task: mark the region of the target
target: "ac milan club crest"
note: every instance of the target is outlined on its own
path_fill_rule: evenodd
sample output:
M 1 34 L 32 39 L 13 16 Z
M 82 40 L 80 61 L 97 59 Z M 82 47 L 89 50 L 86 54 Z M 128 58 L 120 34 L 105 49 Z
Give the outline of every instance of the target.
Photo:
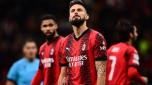
M 86 46 L 85 42 L 82 46 L 82 51 L 85 51 L 86 50 Z
M 52 48 L 50 52 L 50 55 L 53 55 L 54 53 L 54 49 Z

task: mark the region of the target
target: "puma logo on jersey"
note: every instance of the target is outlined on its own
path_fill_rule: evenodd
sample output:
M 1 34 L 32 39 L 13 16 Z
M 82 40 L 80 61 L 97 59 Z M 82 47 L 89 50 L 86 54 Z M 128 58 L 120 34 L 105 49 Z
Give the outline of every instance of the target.
M 66 47 L 65 49 L 70 52 L 70 48 Z
M 44 55 L 44 51 L 42 51 L 41 53 L 42 57 Z

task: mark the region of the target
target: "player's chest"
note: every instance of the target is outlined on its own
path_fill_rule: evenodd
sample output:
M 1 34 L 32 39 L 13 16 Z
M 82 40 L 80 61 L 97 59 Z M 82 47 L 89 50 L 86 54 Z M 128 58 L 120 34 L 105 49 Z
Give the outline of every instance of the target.
M 66 44 L 63 50 L 64 50 L 64 54 L 66 54 L 68 56 L 73 56 L 84 55 L 88 54 L 92 52 L 91 50 L 92 48 L 90 44 L 89 40 L 84 41 L 80 40 L 82 41 L 72 41 Z
M 78 67 L 83 66 L 89 62 L 89 61 L 92 57 L 93 52 L 89 41 L 90 40 L 86 41 L 88 40 L 84 41 L 78 41 L 80 42 L 76 41 L 71 42 L 71 45 L 69 41 L 69 45 L 68 43 L 64 49 L 64 55 L 69 63 L 69 67 Z
M 57 58 L 56 60 L 57 57 L 56 54 L 56 50 L 55 46 L 49 45 L 51 46 L 47 46 L 40 51 L 40 59 L 44 67 L 47 68 L 52 67 L 52 65 L 56 62 Z
M 38 65 L 30 64 L 25 64 L 17 68 L 19 69 L 18 74 L 18 76 L 21 78 L 25 78 L 23 79 L 29 80 L 31 76 L 32 77 L 36 72 L 38 67 Z M 27 76 L 28 74 L 28 78 Z
M 55 54 L 55 46 L 51 45 L 49 46 L 45 46 L 40 52 L 41 59 L 42 58 L 53 58 Z

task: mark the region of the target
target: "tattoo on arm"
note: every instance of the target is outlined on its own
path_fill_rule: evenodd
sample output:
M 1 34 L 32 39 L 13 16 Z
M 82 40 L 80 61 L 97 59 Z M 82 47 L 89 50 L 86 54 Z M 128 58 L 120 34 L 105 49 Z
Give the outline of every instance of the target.
M 96 67 L 97 71 L 97 76 L 99 77 L 107 75 L 106 74 L 106 62 L 97 61 Z

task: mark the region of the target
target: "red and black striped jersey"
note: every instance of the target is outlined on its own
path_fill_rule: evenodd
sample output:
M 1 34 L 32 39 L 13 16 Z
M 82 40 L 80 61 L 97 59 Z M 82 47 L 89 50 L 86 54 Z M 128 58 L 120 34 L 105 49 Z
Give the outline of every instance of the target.
M 58 79 L 60 72 L 59 58 L 61 45 L 63 37 L 60 36 L 58 37 L 54 39 L 53 39 L 51 43 L 46 42 L 41 46 L 39 51 L 40 61 L 39 68 L 34 79 L 33 80 L 31 85 L 40 85 L 40 82 L 43 81 L 44 85 L 58 85 Z
M 75 38 L 75 37 L 74 33 L 71 34 L 67 36 L 64 40 L 62 48 L 62 53 L 60 62 L 61 66 L 67 66 L 67 73 L 66 80 L 67 85 L 96 85 L 97 74 L 95 65 L 95 61 L 104 60 L 106 60 L 106 42 L 103 36 L 103 35 L 96 31 L 91 29 L 87 29 L 79 38 Z

